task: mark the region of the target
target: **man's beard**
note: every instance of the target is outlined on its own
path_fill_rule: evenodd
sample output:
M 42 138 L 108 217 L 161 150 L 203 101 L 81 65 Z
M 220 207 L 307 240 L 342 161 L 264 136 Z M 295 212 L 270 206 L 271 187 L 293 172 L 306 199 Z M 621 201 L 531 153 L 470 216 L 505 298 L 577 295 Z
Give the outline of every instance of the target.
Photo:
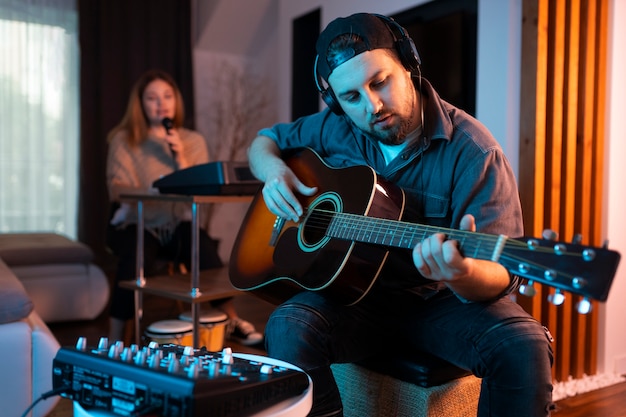
M 387 129 L 380 131 L 372 131 L 373 134 L 382 144 L 391 146 L 403 144 L 407 136 L 413 130 L 411 116 L 416 107 L 416 99 L 414 94 L 409 98 L 407 98 L 399 109 L 401 115 L 404 114 L 403 109 L 408 113 L 405 117 L 400 116 L 400 122 L 396 125 L 391 126 Z M 385 114 L 387 109 L 383 108 L 379 113 Z M 393 114 L 393 111 L 388 112 Z
M 411 123 L 409 119 L 403 119 L 399 125 L 390 128 L 383 131 L 373 131 L 372 133 L 378 141 L 385 145 L 391 145 L 389 146 L 399 145 L 403 143 L 410 132 L 410 125 Z

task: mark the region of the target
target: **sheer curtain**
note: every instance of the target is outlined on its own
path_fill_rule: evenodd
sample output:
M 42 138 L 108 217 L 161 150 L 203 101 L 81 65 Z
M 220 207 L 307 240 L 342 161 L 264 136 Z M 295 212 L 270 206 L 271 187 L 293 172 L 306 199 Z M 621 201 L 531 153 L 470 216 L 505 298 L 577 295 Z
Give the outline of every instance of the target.
M 79 135 L 79 54 L 76 0 L 0 0 L 0 232 L 53 231 L 75 238 L 77 225 L 78 155 Z

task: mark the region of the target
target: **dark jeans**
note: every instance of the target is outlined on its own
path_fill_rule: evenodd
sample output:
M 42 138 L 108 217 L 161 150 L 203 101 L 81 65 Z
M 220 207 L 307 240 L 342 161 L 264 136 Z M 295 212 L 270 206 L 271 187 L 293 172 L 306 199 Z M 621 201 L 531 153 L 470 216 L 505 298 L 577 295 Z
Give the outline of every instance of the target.
M 270 317 L 266 327 L 266 345 L 269 356 L 295 364 L 308 372 L 313 381 L 314 403 L 311 416 L 341 416 L 342 404 L 330 367 L 330 363 L 353 362 L 374 355 L 393 356 L 399 349 L 427 351 L 469 371 L 482 378 L 478 417 L 537 417 L 550 415 L 552 387 L 551 368 L 553 358 L 552 349 L 544 328 L 518 305 L 506 297 L 490 303 L 464 303 L 448 291 L 442 293 L 427 301 L 409 293 L 389 292 L 376 288 L 355 306 L 345 306 L 334 303 L 316 292 L 302 292 L 277 308 Z
M 119 287 L 118 283 L 123 280 L 131 280 L 136 279 L 136 252 L 137 230 L 136 225 L 131 225 L 121 230 L 109 230 L 107 242 L 108 246 L 118 258 L 118 265 L 111 297 L 110 316 L 122 320 L 128 320 L 134 318 L 134 296 L 133 291 L 125 289 Z M 190 269 L 191 247 L 191 222 L 182 222 L 177 227 L 170 242 L 164 246 L 151 233 L 144 231 L 144 275 L 148 277 L 159 273 L 157 259 L 164 258 L 172 261 L 176 264 L 183 263 Z M 199 270 L 222 266 L 218 253 L 218 242 L 210 237 L 206 232 L 200 230 L 199 237 Z

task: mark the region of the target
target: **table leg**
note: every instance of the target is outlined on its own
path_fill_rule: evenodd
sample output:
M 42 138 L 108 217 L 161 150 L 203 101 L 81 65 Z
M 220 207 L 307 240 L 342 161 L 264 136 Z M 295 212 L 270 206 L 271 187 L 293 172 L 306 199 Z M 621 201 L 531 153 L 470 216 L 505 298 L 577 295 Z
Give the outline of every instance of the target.
M 191 249 L 191 285 L 190 294 L 193 299 L 201 295 L 199 288 L 199 232 L 198 211 L 197 213 L 198 206 L 196 202 L 193 202 L 191 206 L 192 214 Z M 192 322 L 192 332 L 193 348 L 199 348 L 199 315 L 200 307 L 199 303 L 192 302 L 191 306 Z
M 145 286 L 144 267 L 144 228 L 143 203 L 140 199 L 137 203 L 137 234 L 136 257 L 136 286 L 141 287 Z M 140 325 L 143 315 L 143 298 L 142 293 L 139 289 L 135 289 L 134 294 L 135 316 L 134 315 L 135 337 L 135 342 L 139 347 L 141 338 L 140 329 Z

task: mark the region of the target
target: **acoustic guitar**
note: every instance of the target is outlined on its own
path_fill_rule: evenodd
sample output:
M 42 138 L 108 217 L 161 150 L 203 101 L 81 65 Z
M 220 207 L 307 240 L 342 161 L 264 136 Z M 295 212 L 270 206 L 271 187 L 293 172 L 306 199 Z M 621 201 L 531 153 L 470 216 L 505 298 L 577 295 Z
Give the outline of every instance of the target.
M 299 291 L 324 291 L 341 302 L 350 305 L 358 302 L 368 293 L 378 278 L 393 248 L 412 249 L 416 244 L 434 233 L 444 233 L 448 239 L 456 240 L 464 256 L 498 262 L 513 274 L 563 290 L 605 302 L 620 259 L 620 253 L 606 249 L 531 237 L 510 238 L 502 235 L 492 235 L 430 226 L 402 221 L 406 200 L 403 190 L 380 177 L 368 166 L 357 166 L 339 169 L 327 166 L 313 150 L 306 148 L 285 159 L 286 163 L 305 184 L 319 188 L 316 196 L 299 196 L 305 212 L 298 223 L 279 218 L 267 209 L 260 191 L 255 195 L 236 238 L 230 262 L 230 279 L 235 288 L 251 292 L 273 303 L 280 303 Z

